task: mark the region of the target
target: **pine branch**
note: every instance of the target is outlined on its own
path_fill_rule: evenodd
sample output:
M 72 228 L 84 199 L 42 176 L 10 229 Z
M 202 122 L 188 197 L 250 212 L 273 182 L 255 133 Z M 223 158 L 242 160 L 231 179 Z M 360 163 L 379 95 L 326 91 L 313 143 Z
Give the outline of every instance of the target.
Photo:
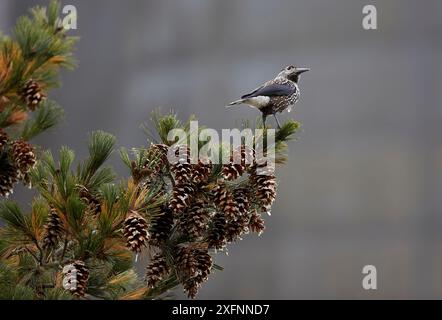
M 7 223 L 9 227 L 13 228 L 27 236 L 32 239 L 35 238 L 32 232 L 31 227 L 31 223 L 28 217 L 23 214 L 17 203 L 10 201 L 4 201 L 0 203 L 0 218 Z
M 110 134 L 101 131 L 97 131 L 91 134 L 89 145 L 89 157 L 78 169 L 80 179 L 80 183 L 87 187 L 88 187 L 97 171 L 108 158 L 112 152 L 115 142 L 115 137 Z M 111 182 L 112 181 L 110 169 L 106 171 L 99 173 L 103 176 L 97 181 Z M 103 175 L 108 175 L 104 178 Z
M 289 119 L 276 133 L 274 145 L 267 145 L 267 127 L 263 131 L 264 137 L 252 136 L 256 145 L 233 148 L 228 144 L 221 144 L 218 151 L 228 150 L 227 162 L 218 164 L 200 161 L 194 164 L 188 157 L 191 150 L 186 146 L 192 133 L 190 123 L 195 117 L 183 123 L 174 112 L 163 115 L 158 111 L 154 112 L 152 128 L 145 124 L 142 129 L 151 137 L 151 144 L 130 150 L 120 149 L 121 160 L 130 170 L 130 176 L 117 183 L 114 171 L 104 164 L 112 154 L 116 139 L 113 135 L 100 131 L 92 132 L 88 142 L 89 157 L 76 163 L 74 151 L 63 146 L 56 157 L 49 151 L 40 152 L 38 162 L 35 157 L 35 148 L 26 141 L 55 126 L 62 116 L 62 109 L 46 97 L 49 89 L 57 86 L 60 68 L 73 67 L 72 51 L 75 39 L 67 36 L 60 24 L 58 1 L 51 1 L 48 8 L 38 7 L 31 9 L 30 15 L 19 19 L 11 37 L 0 36 L 0 195 L 8 195 L 19 180 L 36 187 L 37 195 L 28 214 L 23 213 L 17 203 L 9 201 L 0 202 L 0 218 L 5 226 L 0 229 L 0 298 L 65 299 L 161 299 L 180 284 L 190 298 L 195 298 L 200 288 L 214 271 L 223 269 L 212 261 L 217 252 L 239 241 L 249 232 L 261 234 L 265 227 L 262 215 L 269 212 L 276 198 L 276 173 L 270 168 L 265 176 L 258 171 L 264 167 L 254 158 L 251 164 L 245 161 L 249 153 L 254 155 L 260 140 L 264 143 L 264 150 L 275 147 L 276 164 L 285 162 L 288 143 L 300 129 L 299 123 Z M 146 267 L 145 284 L 135 272 L 134 260 L 145 251 L 152 259 Z M 169 163 L 167 156 L 177 142 L 182 152 L 179 163 Z M 168 141 L 168 135 L 172 129 L 182 129 L 185 133 L 181 141 Z M 64 289 L 61 282 L 75 276 L 76 287 Z M 208 142 L 199 141 L 198 152 Z M 262 128 L 262 123 L 255 123 L 255 127 Z M 239 157 L 239 162 L 233 162 L 234 156 Z M 243 125 L 249 127 L 247 120 Z
M 12 168 L 21 166 L 18 162 L 24 160 L 14 157 L 12 145 L 17 141 L 21 141 L 22 152 L 19 150 L 15 153 L 25 155 L 35 148 L 26 142 L 56 125 L 61 119 L 63 114 L 62 109 L 53 102 L 46 99 L 49 89 L 58 86 L 58 78 L 61 68 L 73 68 L 75 64 L 72 53 L 75 43 L 77 39 L 67 36 L 61 25 L 60 15 L 60 5 L 58 1 L 52 0 L 48 8 L 38 7 L 31 9 L 29 15 L 20 17 L 10 37 L 0 36 L 0 129 L 2 134 L 6 134 L 7 138 L 5 151 L 10 153 L 7 158 L 9 162 L 3 162 L 0 173 L 0 196 L 8 196 L 13 190 L 14 185 L 20 180 L 28 184 L 27 171 L 15 177 Z M 35 154 L 32 155 L 30 166 L 35 162 Z
M 37 111 L 34 118 L 30 119 L 26 122 L 22 131 L 21 137 L 26 140 L 30 140 L 38 135 L 51 128 L 55 126 L 59 123 L 62 118 L 64 113 L 62 108 L 58 107 L 54 102 L 50 101 L 45 101 L 42 105 Z

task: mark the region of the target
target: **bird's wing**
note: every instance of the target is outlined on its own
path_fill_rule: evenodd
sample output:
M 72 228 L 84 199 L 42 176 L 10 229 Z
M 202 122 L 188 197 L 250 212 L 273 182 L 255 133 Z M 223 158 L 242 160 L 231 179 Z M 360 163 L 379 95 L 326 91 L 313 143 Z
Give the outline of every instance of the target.
M 246 99 L 255 97 L 260 96 L 287 96 L 293 94 L 296 90 L 296 88 L 284 84 L 280 84 L 272 83 L 274 84 L 265 85 L 260 87 L 256 89 L 252 92 L 241 97 L 242 99 Z

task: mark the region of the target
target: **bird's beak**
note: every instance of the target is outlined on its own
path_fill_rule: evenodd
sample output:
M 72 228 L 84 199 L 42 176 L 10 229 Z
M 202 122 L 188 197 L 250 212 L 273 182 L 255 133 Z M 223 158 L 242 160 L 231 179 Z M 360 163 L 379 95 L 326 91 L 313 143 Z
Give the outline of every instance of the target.
M 297 75 L 310 71 L 310 68 L 297 68 L 296 70 L 296 74 L 299 74 Z

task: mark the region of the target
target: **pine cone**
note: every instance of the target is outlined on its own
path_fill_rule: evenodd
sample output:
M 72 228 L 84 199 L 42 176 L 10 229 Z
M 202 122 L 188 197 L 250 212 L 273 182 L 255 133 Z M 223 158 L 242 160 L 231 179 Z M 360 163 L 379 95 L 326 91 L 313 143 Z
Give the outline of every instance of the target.
M 161 144 L 155 144 L 151 146 L 150 151 L 153 155 L 151 158 L 149 166 L 150 166 L 150 171 L 153 175 L 157 175 L 163 171 L 166 166 L 168 162 L 168 151 L 169 147 L 167 145 Z
M 226 232 L 227 232 L 226 228 L 227 222 L 226 224 L 226 219 L 223 213 L 216 213 L 212 220 L 212 225 L 209 231 L 208 238 L 208 244 L 210 248 L 217 249 L 222 249 L 226 244 Z
M 34 148 L 27 142 L 23 140 L 13 141 L 12 148 L 12 157 L 15 163 L 15 164 L 19 171 L 20 176 L 23 176 L 27 174 L 31 168 L 35 165 L 36 161 L 36 157 L 34 152 Z
M 193 165 L 192 180 L 193 183 L 198 185 L 199 184 L 206 182 L 209 178 L 212 172 L 213 167 L 212 163 L 204 163 L 200 161 L 199 160 L 198 164 Z
M 243 216 L 247 216 L 249 213 L 250 207 L 250 203 L 248 198 L 249 190 L 245 188 L 241 188 L 236 190 L 235 190 L 233 194 L 235 202 L 236 202 L 236 206 L 240 215 Z
M 213 265 L 213 261 L 211 256 L 207 250 L 201 249 L 197 249 L 196 252 L 197 267 L 198 271 L 198 275 L 196 276 L 199 282 L 202 283 L 206 281 L 211 272 L 212 267 Z
M 255 196 L 258 203 L 262 206 L 261 210 L 264 212 L 268 212 L 271 208 L 272 205 L 276 198 L 276 179 L 272 170 L 268 172 L 262 172 L 258 176 L 257 171 L 259 169 L 255 169 L 251 175 L 250 180 L 251 184 L 255 191 Z
M 9 163 L 7 156 L 3 156 L 2 159 L 0 167 L 1 168 L 0 173 L 0 196 L 7 197 L 11 194 L 13 193 L 13 188 L 14 184 L 18 181 L 18 173 L 16 167 Z
M 245 145 L 241 145 L 234 154 L 234 160 L 238 159 L 239 156 L 241 160 L 241 165 L 247 170 L 248 170 L 254 166 L 255 162 L 255 150 Z
M 201 237 L 208 227 L 209 215 L 207 211 L 207 203 L 202 199 L 196 199 L 190 208 L 185 213 L 180 216 L 179 221 L 179 227 L 182 232 L 188 236 L 193 239 L 197 239 Z
M 265 226 L 264 221 L 261 216 L 258 212 L 254 211 L 251 216 L 249 223 L 249 230 L 260 235 L 264 232 L 265 228 Z
M 33 80 L 29 80 L 25 85 L 22 90 L 21 92 L 21 96 L 23 100 L 31 111 L 35 111 L 38 106 L 40 105 L 41 101 L 45 98 L 45 94 L 44 94 L 40 85 L 37 81 Z
M 192 249 L 188 247 L 180 247 L 177 249 L 176 258 L 176 264 L 181 275 L 181 278 L 185 278 L 184 279 L 193 277 L 197 275 L 197 262 Z
M 167 264 L 167 262 L 163 255 L 164 254 L 158 253 L 153 258 L 146 270 L 146 275 L 145 279 L 147 283 L 148 287 L 152 288 L 156 286 L 163 278 L 169 274 L 170 270 Z
M 146 178 L 151 179 L 156 177 L 162 173 L 168 161 L 167 155 L 169 146 L 161 144 L 152 144 L 147 151 L 147 159 L 141 168 L 137 167 L 135 160 L 132 164 L 132 174 L 135 181 L 139 181 Z
M 63 272 L 64 276 L 63 283 L 64 287 L 68 290 L 74 295 L 79 298 L 84 297 L 86 292 L 89 276 L 89 271 L 87 267 L 83 261 L 78 260 L 68 265 L 63 268 Z
M 126 219 L 124 223 L 123 233 L 127 241 L 127 247 L 134 252 L 139 253 L 143 247 L 147 246 L 147 242 L 149 237 L 148 229 L 148 225 L 145 219 L 141 215 L 134 211 L 132 211 Z
M 3 149 L 5 145 L 6 146 L 8 142 L 8 136 L 6 132 L 2 129 L 0 127 L 0 153 Z
M 186 146 L 178 146 L 175 153 L 178 158 L 178 162 L 171 166 L 171 170 L 174 175 L 177 184 L 182 184 L 191 182 L 192 178 L 193 170 L 192 165 L 190 162 L 190 149 Z
M 51 207 L 45 226 L 45 235 L 43 239 L 43 244 L 44 248 L 51 248 L 55 246 L 59 240 L 61 235 L 63 231 L 63 223 L 57 211 L 54 207 Z
M 98 198 L 91 193 L 86 187 L 81 185 L 77 185 L 77 187 L 79 194 L 80 198 L 87 206 L 87 210 L 96 216 L 97 215 L 101 212 L 101 204 Z
M 195 298 L 202 283 L 206 281 L 210 273 L 213 264 L 212 259 L 210 255 L 207 250 L 201 249 L 184 248 L 180 248 L 178 251 L 177 266 L 178 264 L 184 290 L 191 299 Z
M 232 162 L 231 163 L 223 165 L 222 173 L 222 177 L 228 181 L 232 181 L 237 179 L 244 174 L 245 170 L 245 167 L 240 164 L 236 164 Z
M 168 162 L 168 152 L 169 148 L 167 145 L 161 144 L 152 144 L 150 148 L 150 152 L 151 152 L 155 155 L 154 159 L 156 160 L 151 160 L 151 163 L 155 165 L 154 166 L 151 171 L 157 172 L 161 171 L 166 163 Z
M 248 226 L 249 218 L 246 216 L 241 216 L 239 219 L 235 220 L 229 221 L 226 226 L 226 241 L 230 243 L 235 241 L 241 237 L 241 235 L 242 235 L 248 232 Z
M 164 208 L 162 214 L 154 217 L 151 222 L 151 227 L 149 231 L 151 235 L 149 242 L 149 244 L 153 245 L 158 246 L 165 242 L 169 238 L 170 234 L 172 228 L 174 223 L 173 214 L 171 210 L 167 208 Z
M 185 211 L 188 206 L 190 205 L 191 199 L 195 191 L 193 187 L 189 184 L 178 184 L 173 187 L 171 200 L 170 200 L 169 204 L 169 208 L 171 209 L 173 213 L 178 214 L 179 214 Z
M 200 287 L 200 283 L 199 283 L 197 278 L 195 277 L 194 277 L 186 280 L 182 283 L 184 291 L 187 294 L 188 298 L 193 299 L 197 296 Z
M 230 159 L 230 163 L 224 165 L 221 173 L 223 178 L 229 181 L 235 180 L 242 176 L 254 163 L 254 150 L 244 145 L 241 145 L 233 151 Z
M 215 206 L 221 210 L 224 214 L 227 220 L 235 220 L 238 218 L 239 214 L 238 208 L 235 202 L 232 192 L 222 183 L 220 183 L 213 189 L 214 201 Z

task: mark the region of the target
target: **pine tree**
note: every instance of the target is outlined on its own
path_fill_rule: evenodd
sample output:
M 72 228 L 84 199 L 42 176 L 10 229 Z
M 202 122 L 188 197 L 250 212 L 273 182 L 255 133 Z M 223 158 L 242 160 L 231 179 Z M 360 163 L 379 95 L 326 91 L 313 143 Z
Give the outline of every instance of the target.
M 128 151 L 121 148 L 120 157 L 129 170 L 129 177 L 116 179 L 115 172 L 105 163 L 114 151 L 115 137 L 102 131 L 91 132 L 88 144 L 89 155 L 84 160 L 75 160 L 75 152 L 63 146 L 56 155 L 32 144 L 31 139 L 57 124 L 63 112 L 50 98 L 51 89 L 56 85 L 60 69 L 74 66 L 72 52 L 76 39 L 68 36 L 60 24 L 58 1 L 52 1 L 47 8 L 34 8 L 30 15 L 19 19 L 12 37 L 0 37 L 0 197 L 6 197 L 14 191 L 15 184 L 20 181 L 30 185 L 37 195 L 29 208 L 23 209 L 14 201 L 4 199 L 0 203 L 0 279 L 0 299 L 158 299 L 180 285 L 190 298 L 195 298 L 200 288 L 214 270 L 223 269 L 212 261 L 217 251 L 239 240 L 250 231 L 259 234 L 265 230 L 261 213 L 269 211 L 276 197 L 276 172 L 261 176 L 262 166 L 253 159 L 258 137 L 254 137 L 254 146 L 241 146 L 232 153 L 229 163 L 222 165 L 204 158 L 195 163 L 189 159 L 190 152 L 184 141 L 178 141 L 178 163 L 169 163 L 168 155 L 176 143 L 166 139 L 171 129 L 182 129 L 190 140 L 190 120 L 182 123 L 174 113 L 163 115 L 156 111 L 152 116 L 154 131 L 150 125 L 144 126 L 146 132 L 155 131 L 147 146 Z M 287 143 L 299 129 L 299 123 L 289 120 L 276 133 L 274 148 L 276 153 L 275 163 L 282 165 L 286 160 Z M 145 282 L 135 273 L 134 262 L 141 252 L 153 257 L 147 267 Z

